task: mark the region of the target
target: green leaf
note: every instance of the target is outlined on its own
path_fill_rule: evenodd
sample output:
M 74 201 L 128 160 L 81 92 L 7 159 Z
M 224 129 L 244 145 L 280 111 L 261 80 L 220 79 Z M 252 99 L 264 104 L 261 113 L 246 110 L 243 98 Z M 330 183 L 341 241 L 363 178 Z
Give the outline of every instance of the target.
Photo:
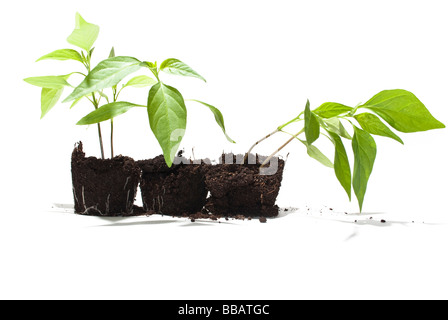
M 71 110 L 75 105 L 79 103 L 80 100 L 83 100 L 81 99 L 85 97 L 81 97 L 77 99 L 73 101 L 73 102 L 70 107 Z
M 135 107 L 147 107 L 145 106 L 139 105 L 127 102 L 111 102 L 113 103 L 106 104 L 95 110 L 84 117 L 79 121 L 78 121 L 77 125 L 87 125 L 99 123 L 108 120 L 112 119 L 120 115 L 125 113 L 131 109 Z
M 386 90 L 379 93 L 373 97 L 363 105 L 360 107 L 368 108 L 377 114 L 396 130 L 407 133 L 412 132 L 426 131 L 432 129 L 445 128 L 445 125 L 433 117 L 426 107 L 424 105 L 415 95 L 408 91 L 400 89 L 394 90 Z
M 135 58 L 123 56 L 111 58 L 102 61 L 92 70 L 82 82 L 63 102 L 69 102 L 77 99 L 90 93 L 99 91 L 103 89 L 111 87 L 118 84 L 121 80 L 131 73 L 135 72 L 141 68 L 140 64 L 141 62 Z
M 83 63 L 83 59 L 79 52 L 75 50 L 71 49 L 61 49 L 52 52 L 39 58 L 36 62 L 43 60 L 51 59 L 52 60 L 62 60 L 60 61 L 67 60 L 75 60 Z
M 128 87 L 128 86 L 132 87 L 141 88 L 151 86 L 157 83 L 157 81 L 156 81 L 150 77 L 145 75 L 139 75 L 141 76 L 137 76 L 129 80 L 123 87 Z
M 109 55 L 109 58 L 112 58 L 116 56 L 114 47 L 112 47 Z
M 331 102 L 326 102 L 313 111 L 313 113 L 322 118 L 332 118 L 344 113 L 352 111 L 353 108 L 346 106 L 342 104 Z
M 337 118 L 330 118 L 328 119 L 322 119 L 322 122 L 327 130 L 337 134 L 338 135 L 347 139 L 351 140 L 352 138 L 348 132 L 346 130 L 341 121 Z
M 347 154 L 343 143 L 341 138 L 336 134 L 329 131 L 329 133 L 335 146 L 335 151 L 334 168 L 336 176 L 342 186 L 346 192 L 351 201 L 351 171 L 349 162 Z
M 306 146 L 307 150 L 307 154 L 312 158 L 316 160 L 325 166 L 329 167 L 330 168 L 334 168 L 334 166 L 332 162 L 315 146 L 313 145 L 309 145 L 306 141 L 299 139 L 298 140 L 300 141 Z
M 194 101 L 199 103 L 209 108 L 212 112 L 215 118 L 215 120 L 217 123 L 221 128 L 228 141 L 232 143 L 237 143 L 232 139 L 230 138 L 226 132 L 223 115 L 222 114 L 217 108 L 211 105 L 201 101 L 193 99 L 192 99 L 188 101 Z
M 352 146 L 354 154 L 353 188 L 358 200 L 359 207 L 361 212 L 369 178 L 373 168 L 377 150 L 375 141 L 369 133 L 354 126 L 354 136 L 352 142 Z
M 30 84 L 44 88 L 59 89 L 63 88 L 65 86 L 71 86 L 67 81 L 67 79 L 69 75 L 65 75 L 61 76 L 50 76 L 34 77 L 30 77 L 23 80 Z
M 75 28 L 72 34 L 66 40 L 71 44 L 81 48 L 89 52 L 97 38 L 99 33 L 99 26 L 87 22 L 83 19 L 79 13 L 76 13 L 76 18 L 75 16 L 76 24 Z
M 170 74 L 194 77 L 202 80 L 205 82 L 207 81 L 200 75 L 195 71 L 187 65 L 178 59 L 171 58 L 162 62 L 160 66 L 160 70 Z
M 361 125 L 362 129 L 372 134 L 391 138 L 403 144 L 404 144 L 400 137 L 399 137 L 384 124 L 376 115 L 369 113 L 362 113 L 354 116 L 357 121 Z
M 97 92 L 99 93 L 98 94 L 102 97 L 106 99 L 107 103 L 111 102 L 109 101 L 109 97 L 105 94 L 104 94 L 102 90 Z
M 305 109 L 305 132 L 307 144 L 310 145 L 319 138 L 320 132 L 320 127 L 318 118 L 312 113 L 310 109 L 310 104 L 308 100 Z
M 56 105 L 62 94 L 64 90 L 64 86 L 59 88 L 42 88 L 41 97 L 41 119 Z
M 180 144 L 185 132 L 187 120 L 187 112 L 183 98 L 178 90 L 163 83 L 159 82 L 150 89 L 148 97 L 148 103 L 147 107 L 150 126 L 162 149 L 167 166 L 171 167 Z

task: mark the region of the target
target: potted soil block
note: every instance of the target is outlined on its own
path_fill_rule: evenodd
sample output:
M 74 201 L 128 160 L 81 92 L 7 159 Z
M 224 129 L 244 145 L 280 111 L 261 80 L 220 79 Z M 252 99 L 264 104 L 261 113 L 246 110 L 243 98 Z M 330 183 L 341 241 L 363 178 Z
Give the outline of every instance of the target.
M 99 159 L 95 157 L 86 157 L 83 151 L 83 146 L 80 141 L 73 150 L 71 163 L 75 212 L 86 215 L 109 216 L 125 216 L 134 215 L 134 203 L 141 174 L 138 166 L 132 158 L 123 156 L 117 156 L 112 159 Z
M 195 164 L 190 160 L 178 157 L 171 168 L 166 165 L 164 157 L 162 155 L 153 159 L 136 161 L 142 171 L 142 176 L 140 186 L 143 204 L 143 209 L 148 212 L 153 212 L 166 215 L 177 216 L 183 216 L 197 213 L 201 211 L 205 204 L 208 191 L 205 186 L 205 174 L 206 168 L 210 166 L 205 164 Z
M 250 155 L 247 161 L 242 165 L 244 156 L 240 155 L 227 154 L 222 156 L 220 164 L 212 166 L 207 170 L 205 184 L 211 195 L 207 202 L 206 207 L 210 212 L 216 215 L 227 216 L 233 216 L 237 215 L 267 217 L 274 217 L 278 215 L 279 208 L 275 204 L 281 184 L 284 166 L 284 161 L 278 158 L 271 159 L 271 166 L 260 169 L 262 162 L 267 158 L 260 156 Z

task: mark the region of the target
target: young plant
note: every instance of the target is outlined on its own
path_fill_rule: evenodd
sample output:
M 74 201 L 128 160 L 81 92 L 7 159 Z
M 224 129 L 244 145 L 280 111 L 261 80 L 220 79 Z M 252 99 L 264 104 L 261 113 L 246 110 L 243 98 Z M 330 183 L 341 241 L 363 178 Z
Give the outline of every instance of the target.
M 159 79 L 161 71 L 171 74 L 198 78 L 205 82 L 204 78 L 186 64 L 177 59 L 171 58 L 164 61 L 158 66 L 157 62 L 141 61 L 132 57 L 117 57 L 102 61 L 71 94 L 65 101 L 72 101 L 92 92 L 99 91 L 112 86 L 116 93 L 116 86 L 124 77 L 141 68 L 147 68 L 152 74 L 156 80 L 145 75 L 135 77 L 127 82 L 114 97 L 114 101 L 99 108 L 89 114 L 79 121 L 77 125 L 88 125 L 110 120 L 136 107 L 146 108 L 150 126 L 162 149 L 167 166 L 171 167 L 186 129 L 187 119 L 187 111 L 182 94 L 175 88 L 166 84 Z M 136 104 L 124 101 L 117 101 L 118 94 L 127 86 L 145 87 L 149 86 L 147 105 Z M 229 142 L 236 143 L 227 135 L 222 113 L 214 106 L 198 100 L 186 100 L 202 104 L 212 112 L 218 125 L 220 126 Z
M 93 46 L 99 34 L 99 26 L 86 22 L 78 12 L 75 17 L 76 23 L 75 29 L 67 39 L 68 43 L 80 48 L 82 50 L 66 49 L 62 49 L 56 50 L 39 58 L 37 61 L 48 60 L 62 60 L 60 61 L 73 60 L 78 62 L 83 65 L 87 74 L 91 71 L 91 61 L 94 48 Z M 41 95 L 41 119 L 57 104 L 63 93 L 65 87 L 74 87 L 67 82 L 71 75 L 78 74 L 85 78 L 88 76 L 84 73 L 79 71 L 75 71 L 65 75 L 54 76 L 32 77 L 24 79 L 28 83 L 42 88 Z M 81 99 L 85 98 L 89 100 L 95 109 L 99 109 L 101 97 L 109 98 L 101 91 L 94 91 L 86 95 L 81 96 L 74 100 L 70 108 L 74 107 Z M 104 150 L 102 138 L 101 127 L 98 123 L 98 133 L 102 158 L 104 159 Z M 111 54 L 115 51 L 112 49 Z
M 177 59 L 166 59 L 158 68 L 157 63 L 143 61 L 127 56 L 116 56 L 114 48 L 110 51 L 109 58 L 102 61 L 92 69 L 91 60 L 94 49 L 93 46 L 99 34 L 99 26 L 86 22 L 77 12 L 75 29 L 67 39 L 69 43 L 81 49 L 80 51 L 72 49 L 62 49 L 54 51 L 38 59 L 37 61 L 50 59 L 55 60 L 74 60 L 83 64 L 87 73 L 76 71 L 69 74 L 57 76 L 32 77 L 24 79 L 28 83 L 42 88 L 41 97 L 41 119 L 57 104 L 61 97 L 65 87 L 74 88 L 70 95 L 63 100 L 63 102 L 71 102 L 71 108 L 84 98 L 88 99 L 93 105 L 95 110 L 80 120 L 77 124 L 82 125 L 97 124 L 102 159 L 104 159 L 104 149 L 100 123 L 104 121 L 110 121 L 111 130 L 110 141 L 111 157 L 114 158 L 114 118 L 135 107 L 142 107 L 147 109 L 150 125 L 163 151 L 167 164 L 171 166 L 186 128 L 186 114 L 185 101 L 178 90 L 161 82 L 159 76 L 160 71 L 178 75 L 195 77 L 205 81 L 205 79 L 187 65 Z M 150 87 L 147 106 L 119 100 L 120 93 L 127 87 Z M 206 103 L 191 99 L 209 108 L 229 141 L 234 142 L 226 133 L 222 114 L 218 109 Z M 129 80 L 118 89 L 120 82 L 125 78 L 142 68 L 148 68 L 157 80 L 145 75 L 136 76 Z M 84 78 L 76 88 L 67 82 L 72 74 L 79 74 Z M 111 99 L 103 90 L 111 88 Z M 107 102 L 101 106 L 102 97 Z
M 298 140 L 306 147 L 308 155 L 328 167 L 333 168 L 337 178 L 351 201 L 352 187 L 357 199 L 361 213 L 368 182 L 373 169 L 377 151 L 376 143 L 372 135 L 377 135 L 390 138 L 404 145 L 400 137 L 389 128 L 389 126 L 398 131 L 406 133 L 425 131 L 435 129 L 445 128 L 444 124 L 434 118 L 421 101 L 409 91 L 398 89 L 381 91 L 365 103 L 354 107 L 347 106 L 339 103 L 327 102 L 312 111 L 308 100 L 305 109 L 296 117 L 279 127 L 274 131 L 255 143 L 250 149 L 248 155 L 256 145 L 275 134 L 281 132 L 287 133 L 292 136 L 280 147 L 267 158 L 261 166 L 265 166 L 269 161 L 274 156 L 293 140 Z M 334 145 L 335 150 L 333 162 L 313 144 L 321 136 L 328 138 Z M 351 141 L 354 158 L 354 165 L 352 171 L 344 144 L 343 139 Z M 288 133 L 284 129 L 291 124 L 304 121 L 303 129 L 294 134 Z M 352 136 L 346 129 L 343 123 L 348 124 L 353 132 Z M 298 137 L 303 134 L 303 138 Z

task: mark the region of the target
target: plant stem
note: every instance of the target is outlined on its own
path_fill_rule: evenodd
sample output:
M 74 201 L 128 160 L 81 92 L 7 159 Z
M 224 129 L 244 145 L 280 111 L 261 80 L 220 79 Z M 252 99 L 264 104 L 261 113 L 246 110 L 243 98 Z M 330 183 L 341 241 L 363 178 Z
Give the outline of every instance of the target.
M 111 119 L 111 135 L 110 139 L 111 147 L 111 159 L 114 158 L 114 154 L 113 139 L 113 134 L 114 128 L 113 119 Z
M 101 154 L 103 160 L 105 159 L 104 152 L 104 150 L 102 136 L 100 123 L 97 124 L 98 130 L 99 140 L 100 144 Z
M 114 124 L 113 119 L 114 121 L 113 117 L 110 121 L 110 128 L 111 126 L 110 135 L 111 154 L 111 160 L 114 156 L 114 145 L 113 147 L 114 139 Z M 117 93 L 117 86 L 113 86 L 112 88 L 113 96 L 113 102 L 115 102 L 118 100 L 119 92 L 120 94 L 121 90 Z
M 302 116 L 304 112 L 301 112 L 297 117 L 282 125 L 278 127 L 279 132 L 280 131 L 285 127 L 292 123 L 297 122 L 303 120 L 302 118 L 301 120 L 301 116 Z
M 103 160 L 105 159 L 104 152 L 103 142 L 101 128 L 100 123 L 97 124 L 98 130 L 99 139 L 100 145 L 101 155 Z M 98 101 L 97 101 L 94 93 L 92 93 L 93 104 L 94 104 L 95 109 L 98 109 Z
M 101 156 L 103 160 L 105 159 L 104 152 L 103 142 L 101 128 L 100 123 L 97 124 L 99 140 L 100 144 Z M 90 59 L 91 61 L 91 52 L 86 52 L 87 54 L 87 56 L 84 62 L 83 63 L 85 66 L 87 70 L 88 75 L 89 74 L 91 70 Z M 98 109 L 99 105 L 99 102 L 97 101 L 94 93 L 92 93 L 92 100 L 89 99 L 92 103 L 94 106 L 95 110 Z
M 285 143 L 273 153 L 262 163 L 261 168 L 265 166 L 273 157 L 285 147 L 298 136 L 306 130 L 304 128 L 296 134 L 294 135 Z
M 243 165 L 247 160 L 249 155 L 254 148 L 259 144 L 273 135 L 281 131 L 278 129 L 276 129 L 276 130 L 269 134 L 263 138 L 259 140 L 254 144 L 251 147 L 246 154 L 243 160 Z

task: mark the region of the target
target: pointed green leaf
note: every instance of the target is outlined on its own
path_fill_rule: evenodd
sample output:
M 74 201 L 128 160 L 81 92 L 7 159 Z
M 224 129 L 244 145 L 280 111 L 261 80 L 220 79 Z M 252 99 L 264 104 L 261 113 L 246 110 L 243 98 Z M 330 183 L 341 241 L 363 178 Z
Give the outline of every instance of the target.
M 328 131 L 333 142 L 335 146 L 335 151 L 334 168 L 336 176 L 342 186 L 346 192 L 351 201 L 351 171 L 349 162 L 347 154 L 343 143 L 340 137 L 336 134 L 332 132 Z
M 338 135 L 347 139 L 351 140 L 352 138 L 348 132 L 346 130 L 342 123 L 339 119 L 335 117 L 336 118 L 321 119 L 324 124 L 324 126 L 327 130 L 337 134 Z
M 308 145 L 306 141 L 299 139 L 298 140 L 300 141 L 306 146 L 307 150 L 307 154 L 312 158 L 316 160 L 325 166 L 329 167 L 330 168 L 334 168 L 334 166 L 332 162 L 315 146 L 313 145 Z
M 74 30 L 71 35 L 66 40 L 71 44 L 81 48 L 89 52 L 97 38 L 99 33 L 99 26 L 87 22 L 83 19 L 79 13 L 76 13 L 75 22 L 76 20 L 76 25 Z
M 305 109 L 305 132 L 307 144 L 310 145 L 316 140 L 319 138 L 320 132 L 320 127 L 318 118 L 312 113 L 310 109 L 310 104 L 308 100 Z
M 73 102 L 70 107 L 71 110 L 75 105 L 79 103 L 80 100 L 83 100 L 81 99 L 85 97 L 81 97 L 77 99 L 73 101 Z
M 352 146 L 354 154 L 353 186 L 354 191 L 358 200 L 359 207 L 361 212 L 369 178 L 373 169 L 375 159 L 377 150 L 375 141 L 369 133 L 354 126 L 354 136 L 352 142 Z
M 185 133 L 187 118 L 187 112 L 183 98 L 178 90 L 163 83 L 159 82 L 150 89 L 148 97 L 148 103 L 147 107 L 150 126 L 162 149 L 167 166 L 171 167 L 182 139 Z
M 113 46 L 110 52 L 109 57 L 110 58 L 112 58 L 116 56 L 115 54 L 115 50 Z
M 350 112 L 353 108 L 346 106 L 342 104 L 331 102 L 326 102 L 328 103 L 324 103 L 320 106 L 317 109 L 313 110 L 313 113 L 322 118 L 331 118 L 335 117 L 344 113 Z
M 30 77 L 23 80 L 30 84 L 44 88 L 59 89 L 64 87 L 65 86 L 71 86 L 67 81 L 67 79 L 69 75 L 65 75 L 61 76 L 50 76 L 34 77 Z
M 64 86 L 59 88 L 42 88 L 41 97 L 41 119 L 54 107 L 60 98 L 64 90 Z
M 178 59 L 171 58 L 162 62 L 160 66 L 160 70 L 170 74 L 194 77 L 202 80 L 205 82 L 207 81 L 200 75 L 195 71 L 187 65 Z
M 50 53 L 39 58 L 36 62 L 43 60 L 51 59 L 52 60 L 62 60 L 60 61 L 69 60 L 75 60 L 83 63 L 83 59 L 79 52 L 75 50 L 71 49 L 60 49 L 62 50 L 57 50 Z
M 226 132 L 223 115 L 222 114 L 217 108 L 211 105 L 201 101 L 193 99 L 192 99 L 188 101 L 194 101 L 199 103 L 209 108 L 212 112 L 215 118 L 215 120 L 217 123 L 221 128 L 228 141 L 232 143 L 237 143 L 232 139 L 230 138 Z
M 369 113 L 362 113 L 354 116 L 357 121 L 361 125 L 362 129 L 372 134 L 391 138 L 403 144 L 404 144 L 400 137 L 399 137 L 384 124 L 376 115 Z
M 76 125 L 88 125 L 102 122 L 108 120 L 112 119 L 120 115 L 125 113 L 131 109 L 135 107 L 147 107 L 145 106 L 139 105 L 127 102 L 111 102 L 113 103 L 106 104 L 95 110 L 84 117 Z
M 423 131 L 440 128 L 445 128 L 445 125 L 433 117 L 432 115 L 420 100 L 415 95 L 408 91 L 399 89 L 394 90 L 386 90 L 379 93 L 373 97 L 363 105 L 360 107 L 368 108 L 377 114 L 396 130 L 407 133 L 413 132 Z
M 103 89 L 111 87 L 118 84 L 121 80 L 131 73 L 135 72 L 141 68 L 139 60 L 131 57 L 120 56 L 118 57 L 110 58 L 102 61 L 92 70 L 82 82 L 63 102 L 69 102 L 77 99 L 90 93 L 99 91 Z
M 141 76 L 137 76 L 129 80 L 124 86 L 125 87 L 129 87 L 141 88 L 151 86 L 157 83 L 154 79 L 148 76 L 144 75 L 139 75 Z

